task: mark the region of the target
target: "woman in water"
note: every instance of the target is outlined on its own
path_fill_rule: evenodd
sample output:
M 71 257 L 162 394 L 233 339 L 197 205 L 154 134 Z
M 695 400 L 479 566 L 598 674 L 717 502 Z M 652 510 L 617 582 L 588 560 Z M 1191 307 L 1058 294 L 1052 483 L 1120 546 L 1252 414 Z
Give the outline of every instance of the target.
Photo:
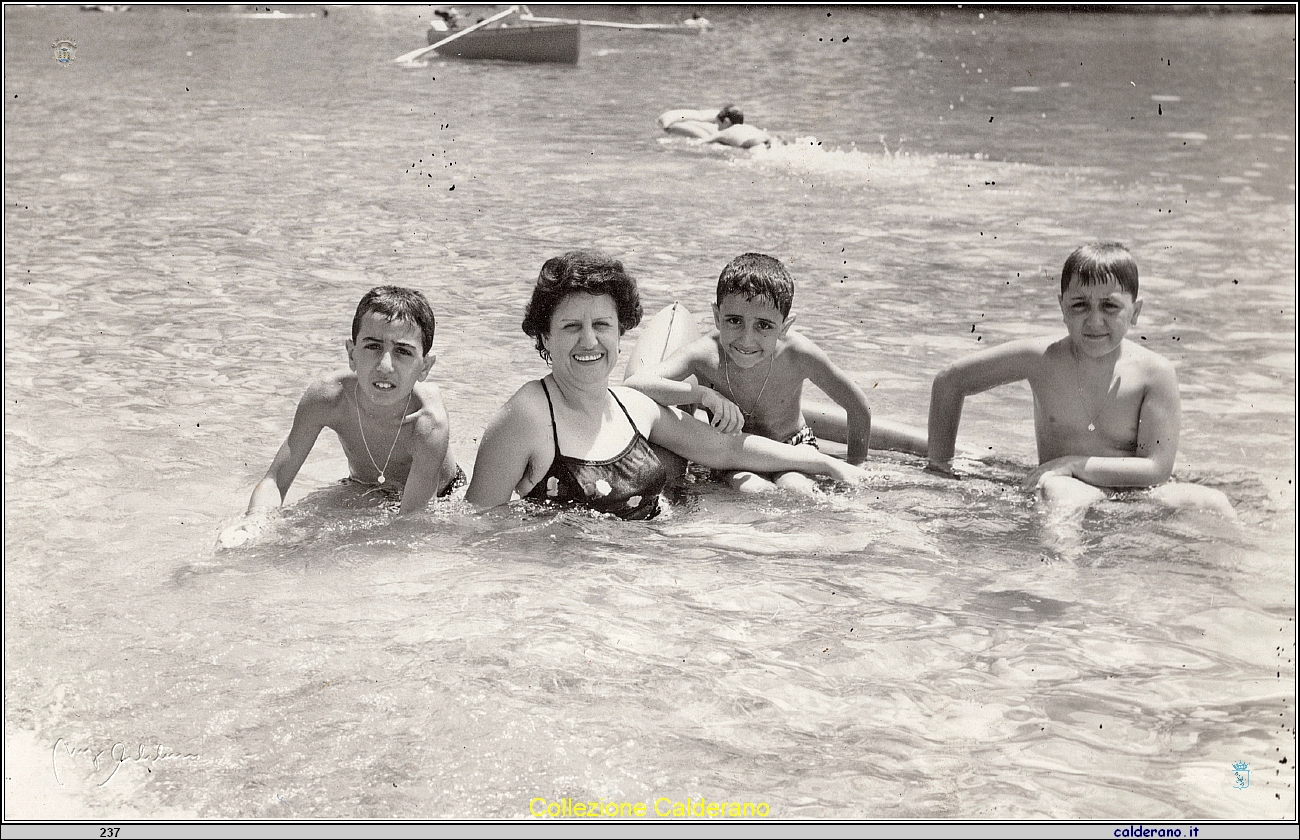
M 618 261 L 596 251 L 573 251 L 545 262 L 525 313 L 522 330 L 533 339 L 542 358 L 551 364 L 551 374 L 522 386 L 493 419 L 484 433 L 466 499 L 482 509 L 506 504 L 514 492 L 533 501 L 583 507 L 629 519 L 653 518 L 669 475 L 650 444 L 659 445 L 686 458 L 716 469 L 822 474 L 855 484 L 866 476 L 860 469 L 806 446 L 789 446 L 756 435 L 726 435 L 674 408 L 664 407 L 630 388 L 611 389 L 608 380 L 618 358 L 620 337 L 640 322 L 642 311 L 636 284 Z

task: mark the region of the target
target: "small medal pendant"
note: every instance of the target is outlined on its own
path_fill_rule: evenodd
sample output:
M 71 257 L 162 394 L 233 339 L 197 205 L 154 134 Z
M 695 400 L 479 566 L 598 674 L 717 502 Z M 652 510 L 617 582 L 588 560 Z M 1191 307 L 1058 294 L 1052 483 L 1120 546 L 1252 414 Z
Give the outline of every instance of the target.
M 385 477 L 381 472 L 378 476 L 377 483 L 382 486 L 385 482 Z M 1090 428 L 1091 431 L 1091 425 Z
M 1093 432 L 1096 428 L 1094 423 L 1089 423 L 1088 427 L 1088 431 Z M 380 479 L 381 481 L 382 484 L 382 475 Z

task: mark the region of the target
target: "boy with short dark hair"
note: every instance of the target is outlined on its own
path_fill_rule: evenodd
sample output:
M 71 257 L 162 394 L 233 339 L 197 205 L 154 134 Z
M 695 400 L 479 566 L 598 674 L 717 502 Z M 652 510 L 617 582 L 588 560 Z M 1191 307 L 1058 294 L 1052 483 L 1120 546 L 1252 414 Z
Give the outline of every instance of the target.
M 1231 505 L 1220 491 L 1194 485 L 1164 484 L 1170 479 L 1178 443 L 1180 406 L 1177 379 L 1172 362 L 1125 337 L 1141 313 L 1137 266 L 1128 250 L 1118 243 L 1093 243 L 1076 249 L 1065 262 L 1061 277 L 1059 304 L 1068 334 L 1063 338 L 1031 338 L 1009 342 L 960 359 L 938 374 L 932 386 L 928 434 L 929 463 L 932 470 L 952 474 L 952 458 L 964 397 L 1012 382 L 1028 380 L 1033 393 L 1035 427 L 1040 465 L 1024 481 L 1053 506 L 1079 510 L 1107 496 L 1102 488 L 1159 486 L 1155 497 L 1172 505 L 1213 509 L 1231 515 Z
M 351 372 L 334 373 L 311 384 L 299 402 L 291 429 L 264 477 L 255 485 L 245 517 L 222 533 L 219 540 L 225 548 L 241 544 L 260 532 L 265 514 L 279 507 L 323 428 L 333 428 L 348 459 L 351 481 L 402 491 L 401 514 L 423 511 L 432 496 L 444 497 L 466 480 L 448 449 L 449 420 L 437 386 L 424 382 L 436 359 L 432 349 L 436 319 L 425 297 L 418 291 L 395 286 L 379 286 L 368 292 L 359 302 L 352 324 L 351 338 L 345 341 Z
M 665 405 L 697 405 L 711 412 L 713 425 L 725 433 L 748 432 L 793 445 L 816 445 L 816 436 L 805 418 L 802 400 L 803 383 L 810 380 L 846 411 L 848 422 L 839 424 L 841 441 L 848 444 L 847 461 L 858 466 L 866 460 L 873 424 L 865 393 L 810 339 L 791 329 L 796 318 L 791 313 L 795 281 L 777 258 L 748 252 L 730 261 L 719 277 L 713 313 L 716 330 L 688 344 L 653 368 L 635 373 L 624 382 Z M 761 492 L 775 485 L 804 491 L 812 490 L 811 479 L 799 473 L 784 473 L 769 480 L 752 473 L 728 473 L 727 482 L 741 491 Z M 924 452 L 924 440 L 902 441 L 906 433 L 896 431 L 895 447 Z M 694 375 L 699 384 L 683 381 Z

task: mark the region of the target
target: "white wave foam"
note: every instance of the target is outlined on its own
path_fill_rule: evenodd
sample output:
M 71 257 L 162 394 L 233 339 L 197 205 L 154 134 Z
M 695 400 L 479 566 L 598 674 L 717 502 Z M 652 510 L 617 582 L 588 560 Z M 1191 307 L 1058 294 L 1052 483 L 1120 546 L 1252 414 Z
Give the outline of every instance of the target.
M 936 156 L 883 151 L 877 153 L 865 152 L 854 147 L 847 150 L 826 147 L 813 136 L 797 137 L 789 143 L 765 147 L 755 147 L 748 156 L 737 156 L 729 162 L 737 166 L 782 171 L 797 175 L 836 175 L 868 180 L 875 178 L 900 178 L 909 179 L 924 176 L 933 170 L 938 160 Z

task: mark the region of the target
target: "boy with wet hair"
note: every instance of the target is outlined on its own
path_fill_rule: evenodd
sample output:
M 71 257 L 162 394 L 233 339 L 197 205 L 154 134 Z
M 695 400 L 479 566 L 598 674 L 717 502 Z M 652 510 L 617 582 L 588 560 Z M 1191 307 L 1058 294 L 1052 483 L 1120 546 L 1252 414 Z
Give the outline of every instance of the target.
M 386 490 L 402 490 L 401 515 L 423 511 L 432 496 L 444 497 L 466 480 L 448 449 L 450 423 L 437 386 L 425 381 L 437 357 L 432 352 L 436 318 L 422 293 L 398 286 L 380 286 L 369 291 L 359 302 L 352 324 L 351 339 L 344 341 L 351 371 L 331 374 L 311 384 L 299 402 L 290 432 L 267 472 L 253 490 L 245 517 L 221 533 L 219 541 L 224 548 L 240 545 L 259 533 L 267 515 L 279 507 L 323 428 L 333 428 L 349 461 L 349 481 Z
M 726 433 L 748 432 L 793 445 L 817 445 L 817 433 L 848 445 L 847 461 L 857 466 L 866 461 L 873 432 L 871 412 L 864 392 L 811 340 L 792 329 L 794 280 L 780 261 L 764 254 L 746 253 L 733 259 L 720 273 L 713 310 L 715 330 L 683 347 L 661 363 L 629 377 L 624 383 L 667 405 L 696 405 L 711 413 L 713 426 Z M 730 485 L 743 492 L 764 492 L 775 486 L 807 492 L 814 488 L 810 478 L 797 472 L 765 477 L 745 471 L 725 474 Z M 816 432 L 805 415 L 802 397 L 804 381 L 812 381 L 843 409 L 836 423 L 833 411 L 815 411 Z M 925 453 L 923 435 L 892 426 L 886 434 L 891 446 Z M 698 385 L 686 380 L 694 376 Z
M 1210 488 L 1169 483 L 1178 443 L 1180 406 L 1175 368 L 1167 359 L 1125 337 L 1141 312 L 1136 261 L 1122 244 L 1098 242 L 1077 248 L 1066 260 L 1061 277 L 1059 303 L 1067 332 L 1065 338 L 1031 338 L 1009 342 L 962 358 L 939 373 L 933 382 L 928 425 L 929 467 L 951 476 L 953 453 L 964 397 L 1007 383 L 1027 380 L 1032 390 L 1039 465 L 1023 483 L 1056 509 L 1078 511 L 1107 496 L 1105 488 L 1156 487 L 1155 497 L 1175 506 L 1207 508 L 1232 515 L 1226 495 Z

